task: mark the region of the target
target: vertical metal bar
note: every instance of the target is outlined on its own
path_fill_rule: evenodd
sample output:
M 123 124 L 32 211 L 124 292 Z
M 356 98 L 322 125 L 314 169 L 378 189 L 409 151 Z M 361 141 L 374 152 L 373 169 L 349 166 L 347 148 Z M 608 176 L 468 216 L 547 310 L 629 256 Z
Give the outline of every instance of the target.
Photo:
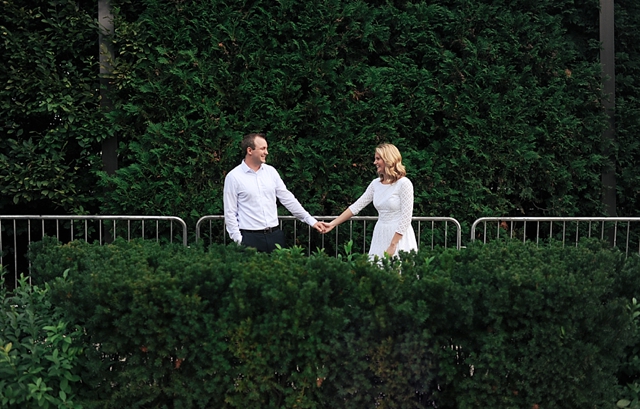
M 576 248 L 578 246 L 579 236 L 579 221 L 576 221 L 576 238 L 575 244 Z
M 627 224 L 626 244 L 625 249 L 625 253 L 628 258 L 629 245 L 630 231 L 630 221 L 628 221 Z
M 145 233 L 144 218 L 142 221 L 142 238 L 144 241 L 145 237 Z
M 591 237 L 592 221 L 589 221 L 589 227 L 588 238 L 592 238 Z
M 131 219 L 127 220 L 127 241 L 130 242 L 131 238 Z
M 312 255 L 311 254 L 311 236 L 314 230 L 311 225 L 305 225 L 308 227 L 306 227 L 308 231 L 308 256 Z M 297 228 L 297 221 L 298 220 L 294 219 L 294 228 Z M 322 242 L 321 246 L 323 246 L 324 237 L 321 237 L 321 242 Z
M 550 235 L 549 237 L 551 241 L 553 238 L 553 221 L 551 221 L 550 226 Z
M 102 226 L 103 224 L 101 218 L 99 221 L 99 244 L 102 245 Z
M 449 222 L 445 221 L 445 246 L 443 247 L 447 248 L 447 244 L 448 230 L 448 223 Z
M 0 218 L 0 266 L 4 266 L 3 259 L 4 250 L 3 252 L 2 232 L 2 221 Z
M 432 219 L 431 226 L 431 247 L 432 251 L 434 248 L 434 244 L 435 240 L 434 236 L 435 230 L 435 223 Z
M 563 248 L 565 247 L 566 229 L 566 221 L 563 221 L 563 227 L 562 238 Z
M 156 220 L 156 242 L 160 241 L 159 240 L 159 222 L 160 221 Z
M 88 242 L 88 221 L 86 218 L 84 221 L 85 240 L 85 242 Z
M 74 230 L 73 219 L 71 219 L 70 221 L 71 233 L 70 231 L 71 240 L 69 241 L 73 241 L 74 239 Z
M 422 221 L 418 220 L 418 239 L 417 246 L 418 244 L 418 249 L 420 248 L 420 244 L 421 240 L 420 241 L 421 235 L 421 222 Z
M 602 220 L 601 236 L 601 240 L 605 239 L 604 238 L 605 224 L 605 220 Z
M 41 226 L 42 230 L 41 239 L 44 239 L 45 235 L 45 222 L 43 218 L 41 221 Z
M 510 239 L 513 239 L 513 222 L 514 224 L 513 220 L 511 220 L 510 225 Z
M 539 233 L 540 225 L 540 221 L 537 221 L 537 225 L 536 240 L 536 245 L 538 248 L 539 244 L 539 237 L 540 237 Z
M 500 222 L 498 219 L 497 224 L 497 235 L 496 239 L 499 239 L 500 235 L 499 237 L 500 231 Z
M 28 244 L 27 248 L 29 248 L 31 243 L 31 219 L 28 219 Z M 30 285 L 31 285 L 31 260 L 28 260 L 28 276 L 29 276 L 28 280 Z
M 363 242 L 363 253 L 367 252 L 366 251 L 366 218 L 364 221 Z
M 115 241 L 117 238 L 117 232 L 116 234 L 117 228 L 116 219 L 114 219 L 113 222 L 113 240 Z
M 523 227 L 523 243 L 527 242 L 526 241 L 526 228 L 527 222 L 525 219 Z
M 613 245 L 614 249 L 617 245 L 617 227 L 618 221 L 614 222 L 614 230 Z
M 483 234 L 484 236 L 483 243 L 486 244 L 486 238 L 487 238 L 486 234 L 487 232 L 486 221 L 484 221 L 483 224 Z
M 16 221 L 14 218 L 13 223 L 14 247 L 14 266 L 15 286 L 17 289 L 18 283 L 18 267 L 17 236 L 17 232 Z
M 59 242 L 60 240 L 59 223 L 59 219 L 56 219 L 56 238 Z

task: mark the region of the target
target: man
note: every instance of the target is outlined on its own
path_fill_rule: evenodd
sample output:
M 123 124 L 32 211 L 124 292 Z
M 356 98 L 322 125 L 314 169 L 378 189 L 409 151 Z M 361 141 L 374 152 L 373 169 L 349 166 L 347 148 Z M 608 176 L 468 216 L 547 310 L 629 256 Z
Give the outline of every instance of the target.
M 268 154 L 268 146 L 264 133 L 251 133 L 244 137 L 241 146 L 245 156 L 243 162 L 226 175 L 224 186 L 224 211 L 226 227 L 231 239 L 242 245 L 253 247 L 262 252 L 272 252 L 276 247 L 276 243 L 285 247 L 285 238 L 284 233 L 279 227 L 276 198 L 298 219 L 312 226 L 320 232 L 324 232 L 324 226 L 309 214 L 290 191 L 286 187 L 279 174 L 274 167 L 266 164 L 266 158 Z

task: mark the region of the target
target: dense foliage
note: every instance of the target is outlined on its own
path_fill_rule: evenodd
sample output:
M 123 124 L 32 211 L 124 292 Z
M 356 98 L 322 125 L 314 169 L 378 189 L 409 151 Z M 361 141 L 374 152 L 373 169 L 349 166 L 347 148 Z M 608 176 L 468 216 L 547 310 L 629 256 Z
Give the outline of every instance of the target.
M 33 260 L 34 280 L 51 280 L 69 268 L 68 278 L 52 286 L 53 303 L 65 309 L 66 319 L 83 327 L 85 344 L 100 347 L 86 348 L 81 367 L 83 387 L 76 393 L 84 407 L 261 407 L 420 408 L 435 404 L 440 408 L 542 408 L 611 407 L 623 392 L 616 389 L 617 376 L 626 383 L 638 379 L 631 300 L 637 290 L 638 258 L 607 250 L 598 242 L 586 242 L 577 247 L 557 245 L 539 246 L 517 242 L 474 245 L 462 251 L 440 249 L 403 256 L 401 261 L 372 264 L 363 255 L 342 255 L 339 259 L 320 254 L 304 257 L 295 248 L 267 255 L 233 245 L 228 247 L 214 245 L 209 249 L 159 245 L 153 242 L 117 241 L 108 247 L 76 242 L 64 246 L 46 241 L 37 246 Z
M 291 0 L 218 1 L 114 0 L 116 58 L 112 77 L 114 111 L 107 114 L 99 111 L 96 3 L 67 0 L 7 0 L 1 17 L 0 116 L 0 212 L 5 213 L 68 213 L 171 214 L 191 222 L 203 214 L 221 214 L 223 176 L 240 161 L 239 140 L 248 131 L 266 131 L 271 145 L 269 161 L 277 166 L 290 188 L 313 214 L 337 214 L 360 194 L 374 176 L 371 162 L 374 145 L 385 140 L 399 145 L 416 189 L 416 216 L 452 216 L 466 224 L 485 215 L 597 215 L 601 213 L 602 128 L 607 125 L 602 106 L 598 35 L 598 0 L 485 1 L 445 0 L 435 2 L 330 0 L 322 2 Z M 638 2 L 616 1 L 618 78 L 617 151 L 620 212 L 628 216 L 637 213 L 637 124 Z M 113 134 L 119 136 L 120 171 L 111 177 L 100 173 L 100 141 Z
M 79 342 L 81 332 L 80 328 L 70 326 L 63 318 L 62 310 L 52 305 L 48 283 L 41 287 L 29 285 L 27 278 L 22 278 L 18 287 L 9 293 L 5 285 L 0 285 L 0 406 L 8 409 L 65 408 L 82 409 L 75 401 L 74 387 L 80 380 L 78 373 L 80 356 L 82 352 Z
M 121 22 L 116 41 L 119 45 L 116 101 L 121 101 L 119 127 L 130 142 L 119 175 L 103 179 L 111 189 L 106 210 L 123 213 L 136 209 L 185 215 L 186 211 L 220 213 L 220 190 L 225 173 L 239 162 L 238 140 L 246 130 L 267 131 L 271 145 L 271 161 L 282 171 L 290 187 L 315 214 L 334 214 L 359 195 L 373 175 L 369 163 L 375 144 L 388 140 L 401 147 L 416 189 L 416 214 L 429 215 L 565 214 L 598 214 L 600 195 L 600 138 L 604 123 L 599 94 L 600 69 L 595 60 L 597 43 L 588 39 L 586 20 L 597 16 L 597 1 L 578 4 L 547 2 L 505 5 L 492 2 L 391 3 L 333 2 L 178 3 L 150 2 L 135 8 L 138 18 L 132 23 Z
M 58 1 L 3 1 L 0 22 L 0 53 L 2 60 L 0 67 L 0 141 L 0 212 L 4 214 L 38 214 L 83 213 L 96 208 L 95 194 L 96 172 L 100 165 L 99 142 L 112 128 L 98 110 L 99 94 L 97 71 L 97 39 L 95 7 L 85 7 L 86 2 Z
M 617 158 L 618 168 L 618 214 L 628 216 L 636 216 L 638 212 L 638 207 L 640 176 L 637 172 L 637 165 L 640 160 L 640 143 L 637 137 L 640 133 L 640 81 L 640 29 L 640 3 L 632 0 L 620 0 L 615 2 L 616 24 L 616 128 L 618 147 L 618 154 Z

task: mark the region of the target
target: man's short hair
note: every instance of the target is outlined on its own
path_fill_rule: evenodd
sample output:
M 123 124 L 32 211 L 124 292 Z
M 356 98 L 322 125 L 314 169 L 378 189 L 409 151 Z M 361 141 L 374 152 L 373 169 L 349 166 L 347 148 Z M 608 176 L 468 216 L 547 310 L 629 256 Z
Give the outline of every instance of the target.
M 249 133 L 243 137 L 243 139 L 241 143 L 241 147 L 243 154 L 247 155 L 247 149 L 250 148 L 255 149 L 255 139 L 256 137 L 260 137 L 266 140 L 266 137 L 264 133 Z

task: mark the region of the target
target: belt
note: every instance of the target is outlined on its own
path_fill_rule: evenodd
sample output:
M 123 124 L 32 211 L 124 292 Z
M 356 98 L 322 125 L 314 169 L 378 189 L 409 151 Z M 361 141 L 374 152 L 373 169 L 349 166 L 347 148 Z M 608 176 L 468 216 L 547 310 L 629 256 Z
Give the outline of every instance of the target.
M 240 229 L 240 232 L 243 233 L 260 233 L 265 234 L 274 232 L 280 230 L 280 227 L 278 226 L 274 226 L 276 227 L 271 227 L 263 229 L 255 230 L 250 230 Z

